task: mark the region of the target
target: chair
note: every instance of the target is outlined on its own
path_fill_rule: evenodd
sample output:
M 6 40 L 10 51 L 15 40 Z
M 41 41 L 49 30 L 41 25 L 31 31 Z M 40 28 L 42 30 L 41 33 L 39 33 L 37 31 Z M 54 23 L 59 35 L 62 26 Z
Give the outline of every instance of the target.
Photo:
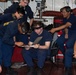
M 50 55 L 53 59 L 52 63 L 53 62 L 55 62 L 55 58 L 58 53 L 58 51 L 59 49 L 57 44 L 56 41 L 58 37 L 58 35 L 56 31 L 53 36 L 53 39 L 51 43 L 50 54 Z

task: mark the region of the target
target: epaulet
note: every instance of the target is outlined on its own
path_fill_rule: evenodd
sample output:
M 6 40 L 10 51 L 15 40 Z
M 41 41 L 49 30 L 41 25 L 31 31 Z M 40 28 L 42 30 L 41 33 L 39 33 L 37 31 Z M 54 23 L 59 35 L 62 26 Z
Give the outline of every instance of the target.
M 6 26 L 10 23 L 15 22 L 13 21 L 8 21 L 10 22 L 6 22 L 2 25 L 5 26 Z

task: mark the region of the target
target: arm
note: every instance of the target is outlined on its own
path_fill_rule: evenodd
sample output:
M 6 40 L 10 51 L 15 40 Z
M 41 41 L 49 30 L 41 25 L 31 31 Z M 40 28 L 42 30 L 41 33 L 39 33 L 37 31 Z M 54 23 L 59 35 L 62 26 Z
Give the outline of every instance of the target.
M 9 14 L 3 14 L 5 15 L 1 15 L 0 18 L 0 24 L 6 22 L 7 22 L 7 16 L 8 18 Z
M 9 45 L 16 46 L 14 45 L 21 47 L 25 44 L 24 43 L 20 41 L 18 43 L 16 40 L 15 36 L 13 37 L 12 33 L 13 31 L 8 29 L 7 27 L 7 30 L 3 38 L 3 42 Z
M 10 13 L 14 13 L 9 10 L 12 10 L 13 5 L 12 5 L 4 10 L 4 14 Z
M 76 42 L 75 40 L 74 49 L 74 58 L 76 58 Z
M 68 29 L 66 27 L 64 31 L 65 31 L 65 38 L 68 39 Z
M 34 18 L 30 19 L 30 26 L 32 26 L 34 19 L 32 19 Z
M 28 16 L 30 20 L 29 24 L 30 22 L 30 26 L 32 26 L 34 20 L 33 13 L 33 12 L 30 6 L 27 5 L 25 11 L 27 11 Z
M 44 43 L 46 44 L 44 45 L 39 45 L 39 47 L 37 48 L 42 49 L 49 49 L 50 45 L 50 42 L 49 41 Z
M 38 49 L 36 48 L 41 49 L 49 49 L 50 45 L 50 42 L 49 41 L 44 43 L 46 44 L 44 45 L 36 44 L 32 46 L 33 48 Z M 29 47 L 25 49 L 29 50 L 30 48 L 30 46 L 34 43 L 30 42 L 29 41 L 29 46 L 26 47 Z
M 68 30 L 69 29 L 65 28 L 65 34 L 68 34 Z
M 16 42 L 16 40 L 14 44 L 17 46 L 21 47 L 25 45 L 23 42 Z
M 56 31 L 64 29 L 65 28 L 67 28 L 72 25 L 70 24 L 72 23 L 68 22 L 66 24 L 59 27 L 55 28 Z
M 16 4 L 13 4 L 4 10 L 4 14 L 11 13 L 15 13 L 18 6 L 18 3 L 14 3 Z
M 15 42 L 13 38 L 17 32 L 18 30 L 17 29 L 17 25 L 15 24 L 19 24 L 15 22 L 11 22 L 11 24 L 10 22 L 6 28 L 5 33 L 2 39 L 4 43 L 11 45 L 14 45 Z
M 70 24 L 72 23 L 68 22 L 67 23 L 59 27 L 51 29 L 50 32 L 53 33 L 60 30 L 67 28 L 72 25 Z
M 18 42 L 16 41 L 16 37 L 14 35 L 13 39 L 15 43 L 14 45 L 21 47 L 25 44 L 24 43 L 20 41 Z

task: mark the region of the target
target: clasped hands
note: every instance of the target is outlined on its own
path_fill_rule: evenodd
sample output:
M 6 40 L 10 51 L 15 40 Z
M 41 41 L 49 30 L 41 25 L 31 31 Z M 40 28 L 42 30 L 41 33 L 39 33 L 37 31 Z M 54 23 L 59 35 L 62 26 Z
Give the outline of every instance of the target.
M 33 45 L 25 45 L 25 49 L 28 50 L 31 48 L 31 47 L 36 49 L 39 48 L 40 44 L 35 44 Z

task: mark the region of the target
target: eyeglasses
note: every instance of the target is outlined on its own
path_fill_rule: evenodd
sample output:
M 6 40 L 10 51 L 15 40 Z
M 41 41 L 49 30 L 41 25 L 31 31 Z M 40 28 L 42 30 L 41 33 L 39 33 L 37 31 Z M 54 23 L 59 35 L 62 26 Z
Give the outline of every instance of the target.
M 40 29 L 42 26 L 38 27 L 34 27 L 34 29 Z

